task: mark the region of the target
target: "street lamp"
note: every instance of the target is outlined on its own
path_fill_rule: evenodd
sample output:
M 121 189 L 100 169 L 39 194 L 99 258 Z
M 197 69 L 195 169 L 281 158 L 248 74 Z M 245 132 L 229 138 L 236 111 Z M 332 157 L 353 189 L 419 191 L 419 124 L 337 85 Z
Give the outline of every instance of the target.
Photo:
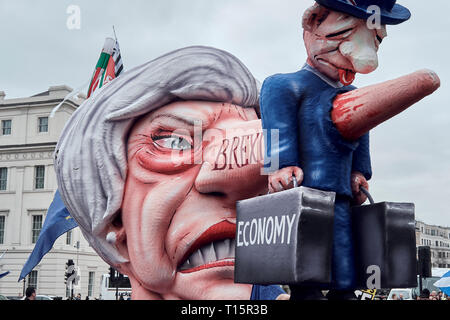
M 79 264 L 78 265 L 79 256 L 80 242 L 79 240 L 75 243 L 77 244 L 73 247 L 77 249 L 77 267 Z

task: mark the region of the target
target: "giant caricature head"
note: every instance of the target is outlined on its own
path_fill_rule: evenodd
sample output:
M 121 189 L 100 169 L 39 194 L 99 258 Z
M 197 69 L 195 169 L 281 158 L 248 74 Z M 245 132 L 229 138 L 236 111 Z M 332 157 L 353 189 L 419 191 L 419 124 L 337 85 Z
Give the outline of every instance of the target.
M 63 132 L 55 154 L 55 164 L 60 192 L 65 203 L 91 245 L 103 259 L 130 277 L 134 299 L 249 299 L 251 286 L 234 284 L 235 201 L 262 194 L 266 187 L 265 178 L 260 175 L 261 162 L 249 160 L 248 147 L 256 141 L 247 134 L 242 140 L 242 128 L 260 130 L 261 125 L 258 119 L 258 83 L 241 62 L 228 53 L 208 47 L 190 47 L 170 53 L 124 74 L 98 92 L 75 112 Z
M 303 18 L 304 40 L 308 56 L 308 63 L 333 80 L 338 81 L 345 85 L 349 85 L 354 81 L 356 73 L 368 74 L 378 68 L 378 49 L 383 39 L 387 36 L 386 25 L 381 25 L 377 28 L 369 28 L 368 24 L 366 19 L 361 19 L 348 14 L 332 10 L 317 3 L 305 11 Z

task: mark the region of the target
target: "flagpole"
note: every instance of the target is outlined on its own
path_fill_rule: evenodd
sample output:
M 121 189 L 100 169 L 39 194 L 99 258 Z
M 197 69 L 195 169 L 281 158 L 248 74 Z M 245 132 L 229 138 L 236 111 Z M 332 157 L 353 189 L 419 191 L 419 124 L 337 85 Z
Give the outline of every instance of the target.
M 112 26 L 114 35 L 116 42 L 118 41 L 115 29 L 114 25 Z

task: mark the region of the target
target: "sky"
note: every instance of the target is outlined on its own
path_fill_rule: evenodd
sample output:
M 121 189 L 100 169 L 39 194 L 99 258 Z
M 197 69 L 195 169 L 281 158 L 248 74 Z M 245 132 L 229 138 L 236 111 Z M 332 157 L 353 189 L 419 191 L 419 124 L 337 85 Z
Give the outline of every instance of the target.
M 206 45 L 226 50 L 238 57 L 261 82 L 271 74 L 295 72 L 305 63 L 306 55 L 302 39 L 301 18 L 304 11 L 313 4 L 313 0 L 121 0 L 97 1 L 55 0 L 0 0 L 0 91 L 5 91 L 7 99 L 30 96 L 47 90 L 49 86 L 65 84 L 75 89 L 89 81 L 106 37 L 113 37 L 113 24 L 120 43 L 125 69 L 130 69 L 178 48 L 194 45 Z M 450 227 L 450 113 L 448 109 L 450 96 L 450 63 L 449 58 L 450 0 L 433 0 L 433 5 L 423 0 L 400 0 L 412 11 L 412 19 L 398 26 L 388 26 L 388 36 L 382 43 L 379 54 L 380 67 L 370 75 L 358 75 L 354 85 L 361 87 L 393 79 L 424 68 L 432 69 L 440 76 L 442 85 L 439 90 L 400 115 L 374 129 L 371 134 L 372 163 L 374 174 L 370 184 L 374 201 L 413 202 L 416 206 L 416 218 L 427 223 Z M 70 6 L 77 6 L 80 10 L 80 28 L 68 28 L 67 23 L 74 16 Z

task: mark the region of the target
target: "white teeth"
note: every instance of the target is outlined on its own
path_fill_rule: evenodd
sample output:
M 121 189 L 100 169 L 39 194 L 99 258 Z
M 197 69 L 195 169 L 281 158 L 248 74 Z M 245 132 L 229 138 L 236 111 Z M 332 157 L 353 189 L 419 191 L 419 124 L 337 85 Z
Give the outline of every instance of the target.
M 190 260 L 190 264 L 195 265 L 203 265 L 204 263 L 204 261 L 201 250 L 198 250 L 192 254 L 189 259 Z
M 217 261 L 228 259 L 233 259 L 235 256 L 235 239 L 226 239 L 224 240 L 218 241 L 206 245 L 193 253 L 180 268 L 180 271 L 188 270 L 197 267 Z
M 215 249 L 218 256 L 223 258 L 230 257 L 230 255 L 229 248 L 231 240 L 229 239 L 227 239 L 221 242 L 216 242 L 215 245 Z
M 233 257 L 235 257 L 235 242 L 233 239 L 232 244 L 231 246 L 230 244 L 229 251 L 229 255 Z
M 217 261 L 217 259 L 214 248 L 213 243 L 210 244 L 205 246 L 199 249 L 199 251 L 201 251 L 203 259 L 203 264 L 206 264 L 215 261 Z

